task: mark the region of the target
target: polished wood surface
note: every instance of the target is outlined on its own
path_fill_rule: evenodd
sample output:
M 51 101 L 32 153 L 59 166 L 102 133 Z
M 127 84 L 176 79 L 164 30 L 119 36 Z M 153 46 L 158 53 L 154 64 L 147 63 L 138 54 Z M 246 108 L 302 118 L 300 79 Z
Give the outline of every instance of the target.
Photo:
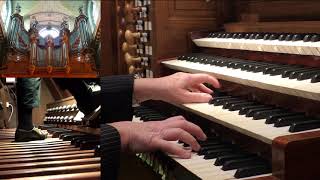
M 279 137 L 275 139 L 272 146 L 273 148 L 272 152 L 273 160 L 273 174 L 280 179 L 296 180 L 305 179 L 313 179 L 316 177 L 320 177 L 320 173 L 317 165 L 320 160 L 320 156 L 319 152 L 320 146 L 320 131 L 314 131 L 316 132 L 303 133 L 294 135 Z

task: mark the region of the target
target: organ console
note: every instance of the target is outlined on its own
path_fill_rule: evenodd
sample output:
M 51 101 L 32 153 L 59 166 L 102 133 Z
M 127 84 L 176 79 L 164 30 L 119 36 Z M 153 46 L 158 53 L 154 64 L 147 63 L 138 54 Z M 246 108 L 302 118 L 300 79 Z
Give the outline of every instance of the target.
M 123 49 L 125 59 L 133 59 L 128 46 L 133 45 L 143 62 L 143 57 L 148 57 L 146 69 L 153 74 L 148 76 L 147 70 L 145 77 L 161 77 L 180 71 L 192 73 L 206 73 L 217 77 L 222 85 L 222 89 L 214 90 L 213 99 L 208 103 L 176 104 L 172 105 L 157 101 L 147 102 L 135 108 L 135 116 L 132 120 L 138 122 L 145 121 L 162 120 L 174 115 L 183 115 L 189 120 L 201 126 L 208 136 L 208 140 L 200 143 L 202 147 L 200 152 L 194 152 L 191 159 L 181 159 L 158 152 L 137 154 L 138 158 L 163 179 L 231 179 L 280 180 L 319 179 L 320 175 L 316 164 L 320 159 L 319 151 L 320 147 L 320 116 L 319 56 L 319 15 L 316 9 L 320 7 L 320 3 L 312 1 L 253 1 L 249 0 L 223 1 L 218 0 L 210 1 L 150 1 L 135 1 L 135 6 L 140 7 L 147 3 L 148 17 L 136 20 L 136 29 L 127 29 L 125 35 L 128 44 L 116 43 L 118 47 Z M 115 2 L 120 5 L 128 13 L 134 13 L 143 9 L 130 6 L 134 3 L 119 0 Z M 152 53 L 147 55 L 139 52 L 141 42 L 145 46 L 153 47 Z M 301 11 L 301 6 L 307 7 L 308 11 Z M 172 142 L 182 146 L 187 146 L 180 142 Z M 149 28 L 145 29 L 148 22 L 152 22 Z M 142 37 L 147 37 L 145 42 Z

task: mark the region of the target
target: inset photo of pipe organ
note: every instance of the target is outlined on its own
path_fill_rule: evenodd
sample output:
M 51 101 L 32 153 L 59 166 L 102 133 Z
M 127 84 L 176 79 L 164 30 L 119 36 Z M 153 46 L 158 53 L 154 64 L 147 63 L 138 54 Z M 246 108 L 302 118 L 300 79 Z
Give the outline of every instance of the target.
M 76 1 L 14 0 L 2 0 L 0 3 L 1 10 L 0 27 L 0 50 L 1 55 L 0 62 L 0 73 L 2 77 L 54 77 L 93 78 L 99 76 L 99 66 L 100 26 L 100 0 L 94 0 L 90 1 L 84 0 Z

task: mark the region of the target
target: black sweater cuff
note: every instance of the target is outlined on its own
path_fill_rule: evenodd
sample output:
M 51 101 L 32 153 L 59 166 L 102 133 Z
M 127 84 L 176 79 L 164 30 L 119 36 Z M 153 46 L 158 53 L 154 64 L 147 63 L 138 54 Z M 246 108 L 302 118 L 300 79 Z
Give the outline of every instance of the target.
M 118 175 L 118 172 L 120 161 L 121 141 L 119 132 L 113 126 L 107 125 L 101 125 L 101 135 L 100 139 L 101 149 L 101 179 L 106 180 L 113 180 L 117 179 Z
M 133 90 L 134 78 L 132 75 L 120 75 L 116 76 L 109 76 L 100 78 L 101 88 L 101 93 L 102 119 L 103 123 L 109 123 L 119 121 L 127 121 L 132 119 L 133 112 L 132 103 Z

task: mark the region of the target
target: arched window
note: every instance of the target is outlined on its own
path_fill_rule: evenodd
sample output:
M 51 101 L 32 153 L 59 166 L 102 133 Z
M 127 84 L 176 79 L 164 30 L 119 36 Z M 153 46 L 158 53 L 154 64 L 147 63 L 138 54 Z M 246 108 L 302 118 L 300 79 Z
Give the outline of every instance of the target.
M 47 27 L 42 29 L 39 31 L 39 35 L 43 38 L 47 38 L 45 37 L 50 36 L 53 38 L 57 38 L 59 35 L 59 30 L 55 29 L 57 28 L 51 28 L 53 27 L 49 28 Z

